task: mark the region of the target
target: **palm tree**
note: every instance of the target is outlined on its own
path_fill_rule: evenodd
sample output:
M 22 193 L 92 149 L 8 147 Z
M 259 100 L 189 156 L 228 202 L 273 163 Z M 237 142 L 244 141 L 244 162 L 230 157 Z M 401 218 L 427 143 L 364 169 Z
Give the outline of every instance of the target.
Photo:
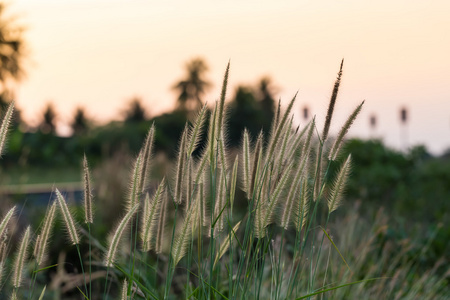
M 201 98 L 209 87 L 211 86 L 211 83 L 204 79 L 204 74 L 208 69 L 208 67 L 204 60 L 200 58 L 196 58 L 186 63 L 186 70 L 187 72 L 186 77 L 173 86 L 173 89 L 178 91 L 179 95 L 177 100 L 179 108 L 183 110 L 196 110 L 202 106 L 202 102 Z

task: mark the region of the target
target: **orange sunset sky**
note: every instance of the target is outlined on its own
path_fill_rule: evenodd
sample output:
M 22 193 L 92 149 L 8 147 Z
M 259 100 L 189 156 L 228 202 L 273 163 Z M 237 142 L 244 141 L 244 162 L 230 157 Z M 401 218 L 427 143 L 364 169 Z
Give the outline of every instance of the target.
M 215 84 L 204 99 L 211 103 L 218 98 L 221 81 L 226 64 L 231 59 L 229 98 L 233 95 L 237 84 L 254 84 L 264 75 L 270 76 L 278 88 L 277 96 L 286 104 L 295 93 L 299 91 L 296 107 L 299 123 L 304 123 L 299 112 L 307 104 L 322 126 L 327 104 L 341 59 L 345 58 L 343 79 L 332 125 L 336 132 L 354 107 L 365 99 L 366 103 L 362 113 L 350 132 L 352 136 L 383 138 L 390 146 L 401 149 L 408 145 L 425 144 L 432 153 L 439 154 L 450 147 L 450 1 L 381 1 L 289 1 L 232 1 L 72 0 L 59 1 L 41 0 L 16 0 L 11 2 L 6 12 L 17 17 L 17 22 L 27 28 L 24 35 L 27 45 L 28 56 L 25 62 L 26 78 L 15 87 L 16 102 L 28 123 L 37 124 L 47 103 L 53 102 L 59 117 L 59 131 L 65 133 L 77 106 L 85 107 L 89 115 L 100 123 L 112 119 L 119 119 L 130 98 L 137 96 L 142 98 L 151 117 L 173 108 L 176 96 L 170 87 L 183 76 L 183 66 L 188 60 L 199 56 L 204 58 L 210 67 L 206 77 Z M 410 119 L 406 127 L 400 126 L 399 109 L 404 106 L 408 108 Z M 377 116 L 378 125 L 374 131 L 369 128 L 369 117 L 372 113 Z

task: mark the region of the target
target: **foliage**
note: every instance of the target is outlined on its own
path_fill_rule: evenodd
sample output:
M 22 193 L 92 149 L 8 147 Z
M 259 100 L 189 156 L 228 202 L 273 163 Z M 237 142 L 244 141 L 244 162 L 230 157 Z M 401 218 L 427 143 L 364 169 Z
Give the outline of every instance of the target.
M 22 35 L 23 29 L 15 23 L 14 19 L 5 17 L 6 4 L 2 2 L 0 5 L 0 75 L 1 93 L 4 93 L 8 91 L 7 84 L 9 80 L 18 80 L 23 76 L 24 72 L 22 67 L 24 54 L 24 43 Z
M 178 82 L 173 86 L 173 89 L 178 92 L 177 103 L 178 101 L 178 108 L 185 111 L 194 111 L 200 108 L 203 104 L 202 99 L 201 99 L 205 92 L 210 88 L 211 84 L 209 81 L 204 78 L 205 71 L 208 71 L 208 67 L 205 61 L 201 58 L 194 58 L 186 64 L 186 77 Z

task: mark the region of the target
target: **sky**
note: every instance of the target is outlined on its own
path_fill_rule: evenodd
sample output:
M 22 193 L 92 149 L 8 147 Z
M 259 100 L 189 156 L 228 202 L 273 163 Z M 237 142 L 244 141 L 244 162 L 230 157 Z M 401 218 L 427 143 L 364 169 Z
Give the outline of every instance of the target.
M 425 144 L 432 153 L 439 154 L 450 147 L 450 1 L 385 1 L 347 1 L 314 1 L 194 0 L 190 1 L 116 0 L 16 0 L 10 2 L 7 12 L 16 17 L 16 22 L 25 27 L 24 37 L 27 43 L 27 57 L 24 63 L 26 76 L 15 88 L 16 104 L 29 124 L 36 125 L 41 119 L 43 110 L 49 102 L 54 104 L 58 117 L 59 132 L 66 133 L 77 106 L 84 107 L 90 117 L 101 123 L 121 118 L 131 97 L 141 97 L 150 117 L 173 109 L 177 94 L 170 88 L 184 76 L 184 64 L 193 58 L 203 57 L 209 66 L 207 77 L 214 85 L 203 99 L 212 104 L 219 96 L 220 85 L 227 62 L 231 60 L 230 81 L 228 99 L 232 98 L 238 84 L 253 85 L 264 76 L 270 75 L 284 106 L 298 90 L 298 97 L 294 111 L 298 116 L 296 121 L 303 126 L 306 121 L 301 118 L 301 109 L 306 105 L 316 117 L 319 128 L 323 124 L 328 103 L 341 59 L 345 59 L 343 76 L 332 125 L 335 134 L 349 114 L 361 101 L 365 100 L 364 109 L 348 135 L 366 138 L 381 138 L 391 147 L 403 150 L 418 144 Z M 408 111 L 408 123 L 401 125 L 400 110 L 404 106 Z M 368 125 L 371 114 L 377 116 L 377 125 L 374 129 Z

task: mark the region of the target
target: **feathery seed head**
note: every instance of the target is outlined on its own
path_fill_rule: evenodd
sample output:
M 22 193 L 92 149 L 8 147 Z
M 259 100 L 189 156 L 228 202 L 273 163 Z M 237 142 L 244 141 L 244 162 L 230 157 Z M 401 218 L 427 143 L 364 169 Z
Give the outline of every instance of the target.
M 236 233 L 239 228 L 241 221 L 239 221 L 232 229 L 232 230 L 228 236 L 224 239 L 220 246 L 219 250 L 216 255 L 213 268 L 217 264 L 220 259 L 226 252 L 230 246 L 231 242 L 235 240 L 234 238 L 236 234 Z
M 141 193 L 143 194 L 147 188 L 150 170 L 151 164 L 152 152 L 154 141 L 155 128 L 154 124 L 152 124 L 147 135 L 145 142 L 142 149 L 141 150 L 143 154 L 142 161 L 141 173 L 139 177 L 140 177 L 140 181 Z
M 47 211 L 43 226 L 40 234 L 36 240 L 35 255 L 36 260 L 38 265 L 42 265 L 45 259 L 48 242 L 50 238 L 55 218 L 56 212 L 56 208 L 57 202 L 53 202 L 53 203 Z
M 58 189 L 55 190 L 55 191 L 57 199 L 60 209 L 69 237 L 70 240 L 73 245 L 79 244 L 80 241 L 78 233 L 77 225 L 73 218 L 67 205 L 66 201 Z
M 105 259 L 105 265 L 108 267 L 112 267 L 116 259 L 117 252 L 121 238 L 130 221 L 139 208 L 139 203 L 136 203 L 127 213 L 122 219 L 111 238 L 108 249 Z
M 83 162 L 83 167 L 84 173 L 83 177 L 84 185 L 84 205 L 85 219 L 85 223 L 89 223 L 92 224 L 93 222 L 93 217 L 92 198 L 91 183 L 89 167 L 86 155 L 84 155 Z
M 131 210 L 136 204 L 139 204 L 139 200 L 141 189 L 140 185 L 141 183 L 141 177 L 143 161 L 143 152 L 141 151 L 137 157 L 134 166 L 132 173 L 132 175 L 130 187 L 130 194 L 127 202 L 127 206 L 126 207 L 127 211 Z
M 128 293 L 127 295 L 128 289 L 128 282 L 125 278 L 122 285 L 121 294 L 121 300 L 127 300 L 128 298 Z
M 181 259 L 185 254 L 187 249 L 187 245 L 192 232 L 193 222 L 196 218 L 196 214 L 198 213 L 198 209 L 197 204 L 198 198 L 196 198 L 192 204 L 176 236 L 175 235 L 174 243 L 172 249 L 172 255 L 174 266 L 176 266 Z
M 161 254 L 164 250 L 164 238 L 165 236 L 166 218 L 169 200 L 168 198 L 167 191 L 165 191 L 162 196 L 162 200 L 157 226 L 156 236 L 155 251 L 157 254 Z
M 143 244 L 143 251 L 150 251 L 152 248 L 154 238 L 154 234 L 158 219 L 159 212 L 161 204 L 165 186 L 165 179 L 163 179 L 159 185 L 157 190 L 151 200 L 147 193 L 145 200 L 144 213 L 142 222 L 141 233 L 141 237 Z
M 25 268 L 26 259 L 27 259 L 29 241 L 30 237 L 30 226 L 28 226 L 21 240 L 17 254 L 14 265 L 14 274 L 12 279 L 14 288 L 18 289 L 21 285 L 23 277 L 23 272 Z
M 328 204 L 329 214 L 330 214 L 339 207 L 345 188 L 346 183 L 350 172 L 351 164 L 351 153 L 344 163 L 339 172 L 334 182 L 332 190 L 330 196 L 328 200 Z
M 275 148 L 277 144 L 286 123 L 292 109 L 294 103 L 296 99 L 298 92 L 297 92 L 292 99 L 289 104 L 276 130 L 274 135 L 270 137 L 268 150 L 266 158 L 266 163 L 273 161 L 273 157 Z
M 224 76 L 223 82 L 222 85 L 221 94 L 219 103 L 219 107 L 217 116 L 216 125 L 215 124 L 217 134 L 215 135 L 219 137 L 221 136 L 221 132 L 223 128 L 224 110 L 226 94 L 228 81 L 229 72 L 230 66 L 230 62 L 228 62 Z
M 310 202 L 308 196 L 309 195 L 307 179 L 306 181 L 304 178 L 300 186 L 299 199 L 296 203 L 295 211 L 296 215 L 294 219 L 294 220 L 296 227 L 296 232 L 300 232 L 302 228 L 303 228 L 307 221 L 307 214 L 308 216 Z
M 0 157 L 3 153 L 3 150 L 6 142 L 6 138 L 11 120 L 13 115 L 14 109 L 14 102 L 11 102 L 4 116 L 2 123 L 0 127 Z
M 360 105 L 359 104 L 350 116 L 349 116 L 344 125 L 341 129 L 329 153 L 329 160 L 336 160 L 339 154 L 339 149 L 340 151 L 345 136 L 356 118 L 360 112 L 364 103 L 364 100 Z
M 188 144 L 187 156 L 190 157 L 197 147 L 200 141 L 202 134 L 203 127 L 206 119 L 207 109 L 207 105 L 205 104 L 199 112 L 194 122 L 194 124 L 189 131 Z
M 335 105 L 341 80 L 342 75 L 342 71 L 344 60 L 343 58 L 340 65 L 340 69 L 338 73 L 337 78 L 335 82 L 327 112 L 326 118 L 322 135 L 322 142 L 324 143 L 328 136 L 328 134 Z
M 177 163 L 176 168 L 176 178 L 175 187 L 174 200 L 177 204 L 181 204 L 183 195 L 182 194 L 183 190 L 182 188 L 185 175 L 186 163 L 186 147 L 188 131 L 187 123 L 184 129 L 180 143 L 180 144 Z
M 11 208 L 5 216 L 0 224 L 0 239 L 2 239 L 5 235 L 7 227 L 8 224 L 10 220 L 14 214 L 16 209 L 16 206 L 15 206 Z

